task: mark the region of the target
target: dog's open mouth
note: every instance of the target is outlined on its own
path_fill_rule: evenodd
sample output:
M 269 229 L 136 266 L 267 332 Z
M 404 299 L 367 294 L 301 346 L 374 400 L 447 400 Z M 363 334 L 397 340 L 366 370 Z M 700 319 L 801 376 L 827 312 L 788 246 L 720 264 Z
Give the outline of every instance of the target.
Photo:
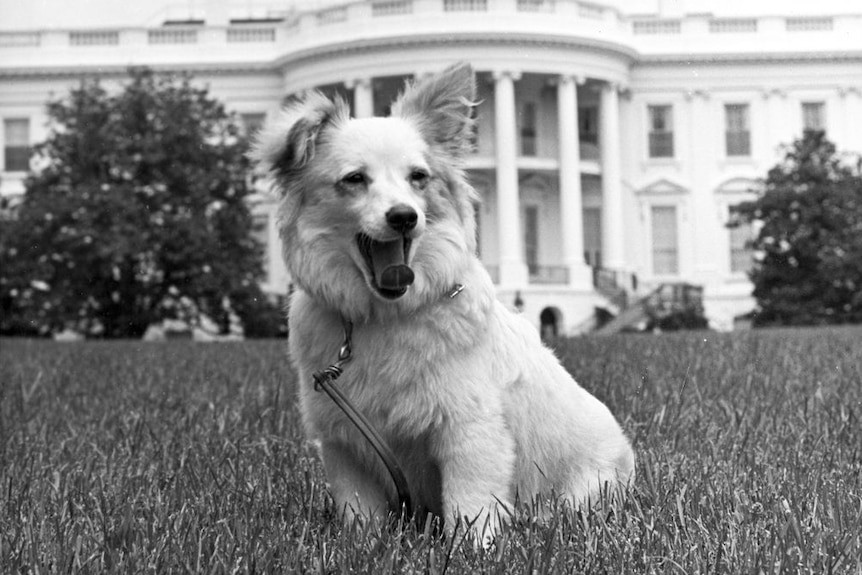
M 356 237 L 359 250 L 364 259 L 371 277 L 372 284 L 379 294 L 385 298 L 393 300 L 403 296 L 414 280 L 414 271 L 407 265 L 412 239 L 405 237 L 390 241 L 379 241 L 361 233 Z

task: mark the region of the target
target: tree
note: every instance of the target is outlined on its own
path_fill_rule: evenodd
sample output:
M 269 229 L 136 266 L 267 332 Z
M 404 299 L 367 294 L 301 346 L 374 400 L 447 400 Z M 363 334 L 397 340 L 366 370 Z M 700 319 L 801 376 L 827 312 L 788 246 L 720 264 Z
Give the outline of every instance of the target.
M 857 157 L 851 161 L 836 154 L 836 148 L 821 131 L 809 131 L 785 150 L 785 158 L 769 171 L 762 194 L 755 200 L 735 207 L 731 225 L 743 222 L 759 222 L 761 226 L 752 246 L 757 256 L 751 276 L 759 309 L 755 316 L 755 325 L 812 325 L 862 322 L 862 159 Z
M 51 130 L 47 140 L 34 148 L 34 171 L 28 175 L 24 197 L 11 218 L 7 216 L 0 242 L 0 296 L 3 331 L 48 333 L 71 329 L 96 337 L 140 337 L 150 324 L 169 318 L 185 318 L 195 325 L 204 313 L 226 331 L 233 313 L 241 318 L 257 314 L 268 306 L 258 284 L 262 273 L 261 248 L 251 235 L 252 222 L 247 199 L 253 191 L 248 175 L 247 146 L 230 114 L 203 89 L 192 86 L 190 79 L 158 75 L 147 69 L 130 69 L 130 81 L 117 93 L 110 93 L 97 81 L 85 81 L 65 98 L 48 103 Z

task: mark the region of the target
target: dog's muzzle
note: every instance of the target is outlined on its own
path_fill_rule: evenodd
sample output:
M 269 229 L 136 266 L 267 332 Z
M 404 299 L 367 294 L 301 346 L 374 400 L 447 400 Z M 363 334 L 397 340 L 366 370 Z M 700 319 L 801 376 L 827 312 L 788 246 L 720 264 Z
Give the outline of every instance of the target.
M 406 236 L 390 241 L 378 241 L 360 232 L 356 238 L 359 251 L 366 263 L 374 287 L 382 297 L 392 300 L 397 299 L 404 295 L 410 285 L 414 282 L 415 276 L 413 271 L 408 264 L 410 247 L 413 241 Z

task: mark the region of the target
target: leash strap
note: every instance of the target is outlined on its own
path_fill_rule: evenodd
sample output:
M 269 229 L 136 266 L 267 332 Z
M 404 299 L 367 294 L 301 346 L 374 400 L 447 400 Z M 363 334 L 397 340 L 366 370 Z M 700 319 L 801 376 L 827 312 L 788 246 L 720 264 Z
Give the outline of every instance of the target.
M 384 440 L 362 413 L 357 410 L 335 384 L 335 380 L 343 373 L 343 364 L 350 360 L 351 352 L 351 339 L 352 325 L 345 320 L 344 325 L 345 339 L 339 353 L 339 360 L 325 369 L 313 374 L 314 386 L 317 391 L 323 390 L 341 410 L 371 445 L 386 467 L 396 488 L 400 507 L 407 517 L 412 516 L 413 511 L 412 501 L 405 476 L 393 453 Z
M 351 360 L 352 348 L 352 323 L 343 318 L 344 341 L 339 351 L 339 356 L 337 361 L 323 370 L 313 373 L 314 387 L 316 391 L 324 391 L 341 410 L 371 445 L 386 467 L 395 486 L 401 510 L 408 517 L 412 517 L 414 510 L 406 478 L 393 453 L 384 440 L 363 414 L 359 412 L 335 384 L 335 380 L 343 374 L 343 365 Z M 462 284 L 456 284 L 446 294 L 449 299 L 455 299 L 466 287 Z

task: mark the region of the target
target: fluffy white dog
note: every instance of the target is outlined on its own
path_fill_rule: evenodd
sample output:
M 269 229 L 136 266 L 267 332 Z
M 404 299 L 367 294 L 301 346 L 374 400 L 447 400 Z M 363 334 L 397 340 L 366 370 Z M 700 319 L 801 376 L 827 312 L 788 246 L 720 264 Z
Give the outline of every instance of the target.
M 633 475 L 634 457 L 629 443 L 609 410 L 571 378 L 529 323 L 505 308 L 496 298 L 492 282 L 476 255 L 475 193 L 464 177 L 463 162 L 470 150 L 475 82 L 473 69 L 462 63 L 406 88 L 386 118 L 351 119 L 345 103 L 314 92 L 289 107 L 263 131 L 252 155 L 272 177 L 281 196 L 280 227 L 286 263 L 297 289 L 290 304 L 290 354 L 300 376 L 300 407 L 309 438 L 318 441 L 334 500 L 348 514 L 383 515 L 397 506 L 396 492 L 385 465 L 330 398 L 314 389 L 312 374 L 335 361 L 343 341 L 343 320 L 353 323 L 352 357 L 337 384 L 386 439 L 404 470 L 416 508 L 440 516 L 451 526 L 454 518 L 468 518 L 492 536 L 500 505 L 554 491 L 578 505 L 598 494 L 605 482 L 625 482 Z M 450 298 L 457 285 L 464 290 Z

